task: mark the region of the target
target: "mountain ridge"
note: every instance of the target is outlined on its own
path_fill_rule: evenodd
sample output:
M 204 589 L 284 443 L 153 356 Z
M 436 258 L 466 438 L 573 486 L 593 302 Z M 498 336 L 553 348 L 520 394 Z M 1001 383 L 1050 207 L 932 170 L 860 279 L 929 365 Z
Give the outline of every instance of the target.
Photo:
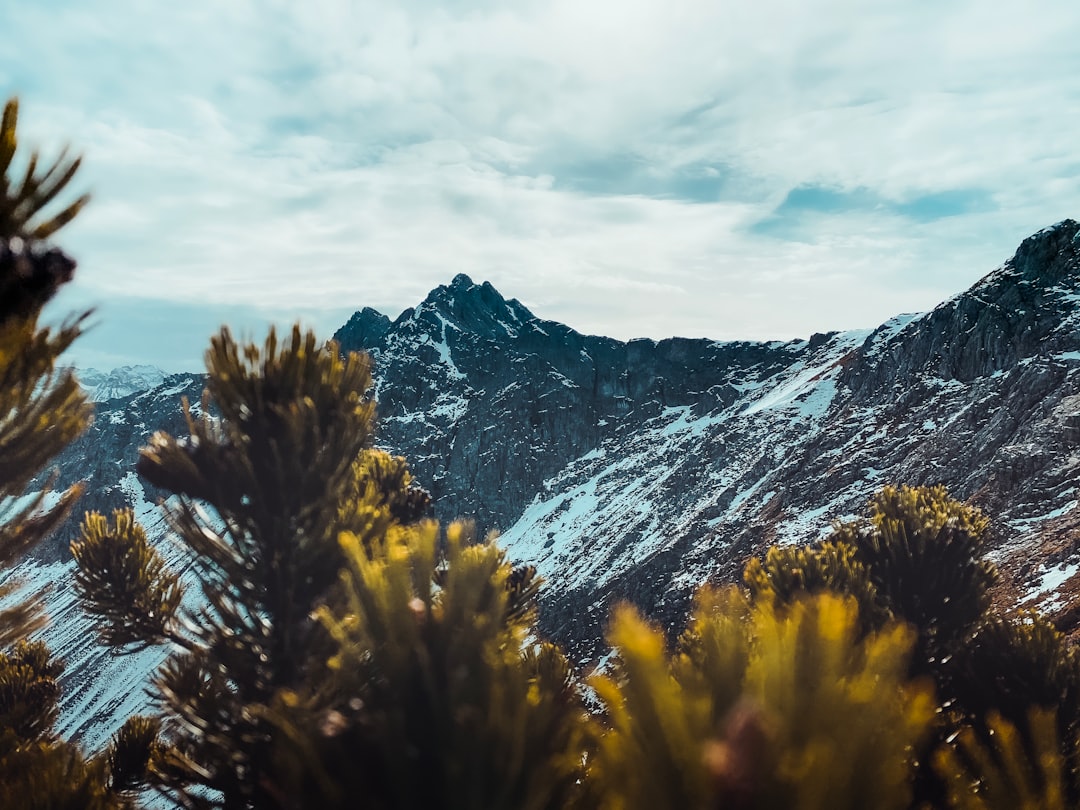
M 973 498 L 999 519 L 999 557 L 1032 533 L 1038 516 L 1062 509 L 1076 463 L 1074 415 L 1080 340 L 1075 291 L 1080 284 L 1080 225 L 1067 219 L 1024 240 L 1012 258 L 964 292 L 921 315 L 896 317 L 874 330 L 822 334 L 803 341 L 725 342 L 682 338 L 624 341 L 589 336 L 537 319 L 521 324 L 513 338 L 435 332 L 406 314 L 372 346 L 357 342 L 344 330 L 335 335 L 345 349 L 369 349 L 385 373 L 379 389 L 385 445 L 411 458 L 421 482 L 432 483 L 440 518 L 473 513 L 485 528 L 499 528 L 513 558 L 538 565 L 549 581 L 543 624 L 559 640 L 589 639 L 579 650 L 585 660 L 598 652 L 604 616 L 620 598 L 663 607 L 657 617 L 677 625 L 696 582 L 736 577 L 747 556 L 776 541 L 804 542 L 835 518 L 856 514 L 871 492 L 886 482 L 945 483 L 960 497 Z M 432 356 L 412 364 L 398 336 L 446 343 L 438 358 L 453 363 L 454 374 L 441 374 Z M 497 423 L 516 427 L 501 433 L 512 453 L 484 447 L 484 426 Z M 1068 509 L 1050 519 L 1063 537 L 1075 530 L 1078 516 Z M 1039 566 L 1038 553 L 1017 564 L 1018 583 Z M 678 524 L 671 532 L 646 515 L 666 515 Z M 463 442 L 462 459 L 484 459 L 488 467 L 454 462 Z M 603 368 L 590 381 L 587 357 Z M 442 412 L 442 421 L 417 416 Z
M 624 340 L 580 334 L 568 326 L 535 317 L 524 305 L 461 273 L 393 319 L 362 307 L 334 336 L 343 350 L 364 349 L 372 355 L 380 417 L 378 444 L 408 459 L 419 482 L 432 492 L 439 520 L 472 515 L 481 530 L 499 530 L 510 558 L 535 565 L 547 581 L 541 601 L 541 630 L 564 644 L 575 662 L 586 667 L 602 658 L 605 622 L 617 601 L 632 600 L 663 627 L 681 627 L 691 593 L 701 582 L 736 580 L 746 559 L 771 544 L 812 542 L 836 519 L 860 513 L 869 495 L 885 483 L 946 484 L 954 494 L 984 507 L 995 523 L 991 555 L 1008 574 L 999 599 L 1047 607 L 1066 631 L 1074 629 L 1069 608 L 1080 569 L 1080 499 L 1075 482 L 1080 466 L 1080 224 L 1067 219 L 1026 239 L 1011 258 L 970 288 L 923 314 L 898 316 L 873 329 L 823 333 L 802 340 L 759 342 L 679 338 Z M 155 388 L 99 403 L 92 430 L 59 457 L 60 485 L 87 481 L 86 509 L 135 505 L 158 544 L 167 533 L 155 492 L 132 472 L 138 449 L 156 428 L 182 435 L 181 395 L 198 404 L 203 384 L 201 375 L 171 375 Z M 133 705 L 132 689 L 155 664 L 155 658 L 115 659 L 96 646 L 67 589 L 57 589 L 47 603 L 55 621 L 45 636 L 69 661 L 61 729 L 95 745 L 108 737 Z M 16 571 L 39 583 L 69 578 L 68 533 L 38 550 Z

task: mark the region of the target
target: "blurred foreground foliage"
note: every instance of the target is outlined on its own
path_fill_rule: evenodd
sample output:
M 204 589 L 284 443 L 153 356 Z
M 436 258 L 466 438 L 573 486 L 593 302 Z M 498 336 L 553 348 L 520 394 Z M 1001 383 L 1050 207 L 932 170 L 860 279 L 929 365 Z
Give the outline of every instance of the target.
M 121 654 L 160 644 L 170 652 L 150 683 L 152 714 L 128 718 L 106 751 L 89 755 L 53 733 L 62 667 L 31 634 L 41 628 L 40 594 L 22 600 L 10 578 L 0 592 L 0 808 L 127 808 L 157 800 L 189 808 L 374 808 L 388 810 L 787 808 L 1067 808 L 1080 801 L 1080 676 L 1076 654 L 1036 612 L 994 613 L 989 595 L 998 573 L 983 557 L 988 520 L 938 487 L 886 487 L 873 497 L 863 518 L 843 524 L 813 546 L 774 548 L 747 564 L 742 585 L 702 588 L 685 630 L 673 645 L 630 605 L 616 610 L 607 636 L 614 652 L 605 671 L 583 678 L 535 626 L 539 580 L 531 567 L 511 565 L 491 538 L 476 539 L 467 523 L 437 526 L 404 461 L 373 447 L 374 409 L 368 360 L 297 329 L 259 344 L 237 342 L 225 328 L 210 343 L 206 392 L 200 404 L 183 403 L 188 436 L 157 434 L 143 450 L 137 472 L 172 495 L 165 504 L 175 542 L 168 558 L 150 543 L 130 510 L 87 515 L 71 548 L 76 563 L 75 588 L 103 643 Z M 44 213 L 79 165 L 63 157 L 42 173 L 32 157 L 21 181 L 10 180 L 16 106 L 6 107 L 0 138 L 0 563 L 7 567 L 61 523 L 79 493 L 26 489 L 89 420 L 89 408 L 71 372 L 56 369 L 57 356 L 79 335 L 79 318 L 54 331 L 37 325 L 41 307 L 71 275 L 75 263 L 43 242 L 82 208 L 82 197 L 50 217 Z

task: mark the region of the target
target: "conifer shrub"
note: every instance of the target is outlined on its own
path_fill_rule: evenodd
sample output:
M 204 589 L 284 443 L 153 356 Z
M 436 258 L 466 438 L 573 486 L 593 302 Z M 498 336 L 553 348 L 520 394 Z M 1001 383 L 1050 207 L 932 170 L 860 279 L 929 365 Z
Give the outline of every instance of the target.
M 58 250 L 41 242 L 75 216 L 85 201 L 85 195 L 51 217 L 45 210 L 72 178 L 79 163 L 61 158 L 41 172 L 37 153 L 30 154 L 21 182 L 11 176 L 13 158 L 17 152 L 17 102 L 13 99 L 6 103 L 0 122 L 0 568 L 9 566 L 53 532 L 64 521 L 80 492 L 78 486 L 62 492 L 51 506 L 49 486 L 27 493 L 30 484 L 69 442 L 81 434 L 89 423 L 91 408 L 70 370 L 57 368 L 58 357 L 78 337 L 84 316 L 75 318 L 57 329 L 38 325 L 41 309 L 71 277 L 76 263 Z M 8 647 L 43 625 L 38 599 L 14 600 L 19 583 L 11 580 L 0 585 L 0 596 L 7 606 L 0 611 L 0 648 Z
M 872 629 L 891 619 L 909 624 L 917 633 L 911 674 L 933 676 L 939 688 L 948 688 L 947 672 L 955 652 L 965 644 L 990 608 L 990 592 L 999 575 L 994 565 L 982 557 L 989 521 L 978 509 L 951 498 L 944 487 L 886 486 L 870 499 L 866 517 L 835 525 L 827 539 L 809 547 L 771 547 L 762 559 L 751 559 L 744 571 L 744 581 L 753 598 L 783 604 L 803 595 L 829 591 L 847 594 L 857 599 L 865 628 Z
M 971 732 L 993 751 L 994 734 L 1005 723 L 1027 761 L 1038 763 L 1051 739 L 1057 742 L 1062 766 L 1061 789 L 1072 804 L 1080 802 L 1080 751 L 1077 746 L 1080 741 L 1080 666 L 1075 649 L 1067 646 L 1064 638 L 1047 619 L 1032 610 L 1005 616 L 991 616 L 984 620 L 970 640 L 957 655 L 953 692 L 958 695 L 957 708 Z M 1032 716 L 1039 717 L 1039 724 L 1054 723 L 1053 736 L 1040 726 L 1033 727 L 1029 721 Z
M 1080 719 L 1080 668 L 1075 649 L 1067 646 L 1064 636 L 1044 617 L 1034 611 L 1027 610 L 1007 615 L 990 615 L 982 622 L 957 656 L 956 680 L 963 695 L 962 709 L 971 717 L 987 716 L 992 709 L 1014 725 L 1025 721 L 1032 707 L 1055 709 L 1074 731 Z
M 776 609 L 769 601 L 750 606 L 735 590 L 705 590 L 699 596 L 691 624 L 673 660 L 665 652 L 662 632 L 643 621 L 631 607 L 617 612 L 608 638 L 618 653 L 616 673 L 591 680 L 607 711 L 609 728 L 598 738 L 592 769 L 601 808 L 747 807 L 766 808 L 904 808 L 909 800 L 909 752 L 928 730 L 935 706 L 931 685 L 907 682 L 906 672 L 913 635 L 901 625 L 888 625 L 879 633 L 862 636 L 856 600 L 831 594 L 805 597 Z
M 858 551 L 851 543 L 827 540 L 811 546 L 772 546 L 761 559 L 751 559 L 744 569 L 743 580 L 754 602 L 769 602 L 775 607 L 791 604 L 795 600 L 822 593 L 842 593 L 854 598 L 859 608 L 859 624 L 863 634 L 880 629 L 894 616 L 870 578 L 869 569 L 858 558 Z
M 69 513 L 81 491 L 79 487 L 52 493 L 47 483 L 28 490 L 59 452 L 88 426 L 91 409 L 71 370 L 57 367 L 60 355 L 79 336 L 85 315 L 72 318 L 57 328 L 40 325 L 41 308 L 72 278 L 76 262 L 46 241 L 77 214 L 88 198 L 84 195 L 65 205 L 61 196 L 80 165 L 62 154 L 45 168 L 36 152 L 28 155 L 18 177 L 12 174 L 18 149 L 17 127 L 18 105 L 14 98 L 5 105 L 0 122 L 0 569 L 7 568 L 55 531 Z M 111 810 L 130 806 L 129 797 L 115 789 L 108 750 L 88 759 L 77 745 L 59 739 L 54 730 L 62 666 L 41 641 L 30 641 L 28 636 L 45 626 L 41 594 L 25 595 L 17 578 L 9 576 L 0 585 L 0 783 L 0 807 L 27 810 Z
M 344 599 L 337 607 L 325 606 L 317 613 L 338 646 L 325 671 L 317 672 L 305 691 L 284 696 L 280 718 L 291 733 L 282 737 L 280 773 L 288 773 L 288 795 L 305 796 L 306 807 L 351 808 L 360 795 L 373 807 L 404 808 L 562 808 L 571 806 L 583 776 L 581 738 L 585 716 L 566 660 L 555 646 L 531 639 L 534 588 L 514 588 L 515 571 L 493 543 L 473 543 L 468 526 L 451 524 L 442 540 L 433 521 L 397 528 L 372 543 L 348 532 L 340 537 L 349 562 L 342 576 Z
M 944 806 L 958 810 L 1065 810 L 1076 807 L 1076 801 L 1068 799 L 1067 784 L 1072 769 L 1062 751 L 1062 744 L 1053 710 L 1033 708 L 1024 720 L 1024 732 L 994 711 L 984 719 L 982 732 L 968 725 L 958 731 L 952 744 L 936 749 L 934 765 L 948 787 Z
M 346 558 L 337 537 L 346 533 L 375 548 L 393 527 L 418 519 L 427 506 L 427 495 L 415 489 L 404 463 L 371 448 L 374 408 L 367 394 L 371 384 L 367 358 L 358 354 L 341 357 L 335 344 L 324 345 L 298 327 L 282 342 L 272 329 L 264 345 L 238 344 L 225 329 L 212 342 L 207 354 L 209 382 L 198 415 L 184 402 L 190 436 L 182 438 L 156 433 L 142 453 L 137 469 L 147 480 L 173 494 L 167 514 L 200 593 L 189 609 L 183 605 L 188 585 L 147 541 L 129 509 L 117 512 L 111 520 L 88 514 L 71 551 L 77 563 L 76 586 L 86 612 L 97 618 L 100 638 L 120 653 L 167 642 L 174 649 L 154 678 L 161 736 L 139 736 L 154 751 L 138 756 L 134 739 L 128 746 L 129 759 L 145 761 L 144 783 L 158 786 L 184 806 L 290 806 L 276 791 L 274 706 L 331 657 L 330 635 L 311 614 L 332 599 Z M 129 768 L 127 783 L 138 781 Z
M 994 565 L 982 557 L 989 520 L 976 508 L 949 497 L 945 487 L 886 486 L 871 498 L 868 517 L 836 527 L 832 535 L 833 541 L 850 544 L 855 550 L 855 558 L 864 565 L 879 597 L 896 619 L 911 624 L 918 633 L 913 661 L 917 672 L 935 675 L 939 688 L 944 686 L 943 667 L 990 607 L 990 590 L 999 577 Z
M 908 678 L 933 677 L 940 707 L 931 733 L 913 753 L 915 796 L 926 806 L 1002 807 L 1015 806 L 1071 806 L 1080 801 L 1080 754 L 1076 745 L 1080 728 L 1080 666 L 1075 653 L 1047 620 L 1031 611 L 1002 616 L 991 612 L 990 589 L 999 577 L 995 567 L 981 557 L 989 521 L 977 509 L 950 498 L 942 487 L 886 487 L 871 499 L 867 517 L 837 526 L 826 541 L 808 548 L 771 548 L 762 560 L 750 561 L 743 576 L 753 600 L 771 605 L 788 604 L 809 594 L 834 591 L 855 597 L 871 629 L 885 616 L 910 626 L 917 636 Z M 1050 784 L 1068 805 L 1059 805 L 1042 793 Z M 957 803 L 958 794 L 971 795 L 976 804 Z

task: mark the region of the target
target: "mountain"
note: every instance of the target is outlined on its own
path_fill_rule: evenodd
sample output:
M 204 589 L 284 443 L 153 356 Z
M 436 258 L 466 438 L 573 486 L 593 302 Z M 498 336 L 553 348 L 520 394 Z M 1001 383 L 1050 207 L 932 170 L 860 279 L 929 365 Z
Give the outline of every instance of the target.
M 474 517 L 482 531 L 497 529 L 512 558 L 536 565 L 547 581 L 541 612 L 542 629 L 566 645 L 576 661 L 586 666 L 603 657 L 603 627 L 615 602 L 631 599 L 667 627 L 681 626 L 691 592 L 703 581 L 736 579 L 746 558 L 771 544 L 813 541 L 834 519 L 860 513 L 869 495 L 886 483 L 945 484 L 955 496 L 975 501 L 994 518 L 993 557 L 1008 573 L 999 599 L 1043 606 L 1069 631 L 1077 624 L 1071 596 L 1080 568 L 1076 474 L 1080 459 L 1080 224 L 1068 219 L 1027 239 L 1003 266 L 927 314 L 899 316 L 872 330 L 826 333 L 788 342 L 724 342 L 684 339 L 622 341 L 580 334 L 567 326 L 537 318 L 523 304 L 461 274 L 394 319 L 368 308 L 359 311 L 334 335 L 344 350 L 365 349 L 373 357 L 381 422 L 379 444 L 409 458 L 418 480 L 433 493 L 437 518 Z M 149 390 L 99 404 L 94 428 L 60 458 L 61 483 L 89 478 L 87 506 L 103 509 L 129 500 L 163 534 L 157 498 L 132 472 L 137 447 L 156 427 L 182 433 L 179 397 L 198 402 L 201 378 L 178 374 Z M 70 661 L 63 731 L 82 733 L 91 745 L 107 736 L 138 694 L 136 683 L 155 662 L 151 653 L 134 660 L 99 655 L 65 588 L 58 586 L 50 598 L 55 622 L 47 636 Z M 63 537 L 25 561 L 22 572 L 38 581 L 64 582 L 70 567 Z
M 90 368 L 76 371 L 79 380 L 92 402 L 103 402 L 124 397 L 162 385 L 165 381 L 166 373 L 157 367 L 150 365 L 122 366 L 106 372 Z
M 1012 259 L 967 291 L 925 314 L 900 316 L 871 331 L 822 334 L 787 343 L 726 343 L 687 339 L 619 341 L 582 335 L 563 325 L 537 319 L 519 303 L 461 275 L 392 322 L 370 309 L 360 311 L 335 336 L 345 349 L 367 349 L 375 360 L 384 444 L 410 459 L 420 480 L 432 489 L 440 518 L 474 514 L 483 528 L 499 528 L 512 558 L 535 564 L 548 581 L 542 628 L 569 645 L 583 663 L 602 654 L 602 629 L 614 603 L 629 598 L 667 625 L 680 626 L 691 593 L 702 580 L 736 578 L 746 558 L 773 543 L 808 542 L 829 528 L 831 520 L 859 513 L 870 494 L 885 483 L 945 484 L 954 495 L 983 505 L 996 521 L 994 557 L 1012 574 L 1011 598 L 1036 597 L 1041 584 L 1071 585 L 1075 530 L 1080 519 L 1073 479 L 1080 459 L 1080 225 L 1066 220 L 1025 240 Z

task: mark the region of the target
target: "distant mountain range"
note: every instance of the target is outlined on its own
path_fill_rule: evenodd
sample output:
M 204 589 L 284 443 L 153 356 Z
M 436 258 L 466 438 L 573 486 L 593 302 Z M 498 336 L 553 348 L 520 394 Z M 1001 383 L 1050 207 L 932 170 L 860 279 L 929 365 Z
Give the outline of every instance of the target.
M 103 402 L 124 397 L 159 386 L 165 381 L 166 373 L 157 367 L 149 365 L 136 365 L 119 367 L 107 372 L 91 368 L 78 370 L 78 379 L 93 402 Z
M 871 493 L 886 483 L 946 484 L 954 495 L 977 502 L 994 518 L 993 556 L 1009 575 L 998 598 L 1044 607 L 1069 631 L 1076 624 L 1071 597 L 1080 565 L 1077 472 L 1080 465 L 1080 225 L 1068 219 L 1023 241 L 1013 258 L 972 287 L 925 314 L 899 316 L 872 330 L 827 333 L 789 342 L 723 342 L 685 339 L 616 341 L 536 318 L 523 304 L 460 274 L 393 320 L 367 307 L 359 311 L 334 335 L 344 350 L 363 349 L 373 356 L 381 421 L 380 444 L 408 458 L 420 482 L 433 493 L 437 517 L 474 516 L 482 530 L 498 529 L 512 558 L 536 565 L 547 581 L 542 607 L 542 629 L 566 645 L 577 662 L 587 666 L 603 656 L 602 631 L 614 603 L 630 599 L 667 627 L 681 626 L 691 592 L 703 581 L 736 579 L 746 559 L 771 544 L 808 542 L 828 530 L 831 520 L 859 513 Z M 197 401 L 203 382 L 195 375 L 169 375 L 99 403 L 94 427 L 60 458 L 61 484 L 88 479 L 87 508 L 108 509 L 129 502 L 149 521 L 151 533 L 163 534 L 157 498 L 132 472 L 138 448 L 156 428 L 182 432 L 179 397 Z M 96 648 L 65 587 L 57 586 L 52 597 L 53 627 L 46 636 L 70 662 L 62 729 L 99 743 L 139 699 L 139 686 L 158 654 L 116 660 Z M 35 581 L 64 582 L 70 565 L 63 536 L 22 565 Z

